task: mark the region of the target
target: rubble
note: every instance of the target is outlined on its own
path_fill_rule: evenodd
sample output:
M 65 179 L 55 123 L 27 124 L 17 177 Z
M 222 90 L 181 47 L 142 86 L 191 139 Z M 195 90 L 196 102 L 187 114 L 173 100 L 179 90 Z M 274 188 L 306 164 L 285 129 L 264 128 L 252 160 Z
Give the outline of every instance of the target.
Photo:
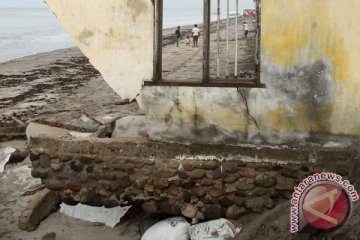
M 35 230 L 42 220 L 57 209 L 60 202 L 60 199 L 57 193 L 46 189 L 40 192 L 33 196 L 34 197 L 31 202 L 21 214 L 18 221 L 18 225 L 19 229 L 26 231 L 31 231 Z

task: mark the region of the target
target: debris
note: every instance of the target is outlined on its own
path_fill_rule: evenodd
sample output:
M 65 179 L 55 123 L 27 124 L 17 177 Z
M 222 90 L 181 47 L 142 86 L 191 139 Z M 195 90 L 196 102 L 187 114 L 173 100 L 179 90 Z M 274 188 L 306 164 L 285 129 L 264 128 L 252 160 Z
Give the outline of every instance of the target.
M 52 191 L 45 189 L 35 195 L 34 194 L 34 198 L 22 213 L 19 218 L 18 225 L 19 229 L 27 231 L 31 231 L 35 230 L 42 220 L 46 218 L 48 215 L 56 210 L 60 202 L 60 199 L 57 193 Z
M 204 239 L 222 240 L 228 238 L 232 238 L 236 236 L 241 231 L 241 227 L 235 227 L 235 225 L 229 221 L 223 218 L 220 219 L 211 221 L 198 224 L 190 227 L 189 229 L 189 233 L 191 240 L 206 240 Z
M 188 240 L 189 238 L 188 229 L 190 225 L 186 220 L 185 218 L 181 217 L 176 217 L 172 218 L 166 219 L 157 223 L 148 229 L 142 237 L 141 240 L 176 240 Z
M 10 160 L 9 158 L 9 163 L 13 163 L 11 164 L 23 162 L 29 155 L 31 153 L 27 150 L 22 150 L 16 149 L 16 151 L 12 154 L 11 155 Z
M 0 151 L 0 173 L 3 173 L 4 171 L 5 166 L 8 161 L 10 160 L 11 154 L 13 154 L 16 150 L 15 148 L 7 147 L 5 148 L 1 148 Z
M 120 207 L 111 208 L 99 207 L 94 207 L 81 204 L 75 206 L 71 206 L 63 203 L 61 205 L 60 212 L 71 217 L 94 223 L 103 223 L 107 226 L 113 228 L 119 223 L 121 219 L 127 212 L 132 206 Z
M 33 195 L 43 190 L 44 188 L 45 190 L 45 186 L 43 185 L 38 185 L 40 186 L 35 186 L 35 187 L 31 189 L 26 191 L 19 196 L 28 196 Z
M 56 233 L 52 232 L 47 234 L 46 234 L 40 239 L 43 240 L 55 240 L 56 238 Z

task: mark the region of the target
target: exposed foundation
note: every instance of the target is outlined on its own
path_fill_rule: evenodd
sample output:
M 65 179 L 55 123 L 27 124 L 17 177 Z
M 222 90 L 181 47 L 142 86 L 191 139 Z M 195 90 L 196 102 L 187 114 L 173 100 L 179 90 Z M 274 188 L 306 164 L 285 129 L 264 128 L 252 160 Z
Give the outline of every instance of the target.
M 112 207 L 119 205 L 142 204 L 144 210 L 153 213 L 181 214 L 189 218 L 210 219 L 225 217 L 235 219 L 244 214 L 251 212 L 262 212 L 275 206 L 279 199 L 290 197 L 295 186 L 306 176 L 316 172 L 327 171 L 335 172 L 350 178 L 354 176 L 356 170 L 352 167 L 357 153 L 351 148 L 340 149 L 315 147 L 300 147 L 302 148 L 208 145 L 186 145 L 137 140 L 126 141 L 110 139 L 99 139 L 77 140 L 65 137 L 61 139 L 31 138 L 29 146 L 32 151 L 31 159 L 33 164 L 32 176 L 40 178 L 48 189 L 59 192 L 64 202 L 74 205 L 80 202 L 88 205 Z

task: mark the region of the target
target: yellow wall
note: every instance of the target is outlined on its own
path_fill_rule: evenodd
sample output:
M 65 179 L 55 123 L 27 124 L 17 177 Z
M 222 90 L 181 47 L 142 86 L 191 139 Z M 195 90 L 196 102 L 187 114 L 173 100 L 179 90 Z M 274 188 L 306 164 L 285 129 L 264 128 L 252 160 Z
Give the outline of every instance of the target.
M 332 84 L 334 89 L 327 103 L 316 105 L 324 113 L 316 119 L 312 119 L 310 129 L 308 124 L 303 122 L 309 121 L 308 116 L 308 106 L 301 102 L 297 102 L 292 106 L 295 112 L 294 123 L 289 125 L 285 118 L 287 102 L 283 102 L 277 109 L 270 109 L 264 113 L 270 120 L 267 126 L 276 129 L 326 131 L 337 134 L 360 135 L 360 56 L 360 30 L 359 26 L 360 20 L 360 0 L 349 0 L 343 1 L 333 0 L 262 0 L 262 60 L 265 65 L 272 64 L 286 73 L 293 71 L 297 66 L 310 65 L 318 61 L 327 62 L 330 68 L 328 72 L 330 81 L 326 84 Z M 306 78 L 300 80 L 308 82 Z

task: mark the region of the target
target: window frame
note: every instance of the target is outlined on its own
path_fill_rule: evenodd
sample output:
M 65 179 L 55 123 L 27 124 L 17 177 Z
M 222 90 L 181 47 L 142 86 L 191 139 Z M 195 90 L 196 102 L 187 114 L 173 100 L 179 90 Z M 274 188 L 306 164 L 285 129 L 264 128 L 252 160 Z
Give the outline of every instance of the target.
M 210 42 L 211 10 L 211 0 L 203 0 L 204 5 L 203 8 L 203 52 L 202 75 L 202 81 L 195 81 L 190 79 L 187 81 L 166 80 L 162 79 L 162 54 L 163 42 L 162 44 L 163 36 L 163 0 L 153 0 L 154 10 L 154 47 L 153 70 L 153 74 L 152 81 L 145 81 L 144 86 L 178 86 L 201 87 L 234 87 L 263 88 L 266 86 L 260 82 L 260 73 L 261 25 L 261 0 L 255 0 L 257 16 L 256 24 L 257 24 L 256 34 L 255 65 L 255 77 L 251 79 L 247 78 L 237 78 L 235 80 L 224 78 L 210 78 Z

